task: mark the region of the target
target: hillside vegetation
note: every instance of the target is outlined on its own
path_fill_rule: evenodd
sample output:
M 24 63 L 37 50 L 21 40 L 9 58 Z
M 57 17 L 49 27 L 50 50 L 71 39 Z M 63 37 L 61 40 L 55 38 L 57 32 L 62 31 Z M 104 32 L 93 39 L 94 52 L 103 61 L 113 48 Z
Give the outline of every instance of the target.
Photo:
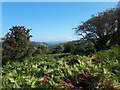
M 21 62 L 17 61 L 13 62 L 10 60 L 5 64 L 7 65 L 3 65 L 3 77 L 2 75 L 3 81 L 3 88 L 52 88 L 70 88 L 95 89 L 100 89 L 102 88 L 107 89 L 111 89 L 116 88 L 116 89 L 120 87 L 120 62 L 120 54 L 119 49 L 120 51 L 120 46 L 114 46 L 114 48 L 102 52 L 102 51 L 92 55 L 93 56 L 85 57 L 87 56 L 72 55 L 68 53 L 57 54 L 37 55 L 33 57 L 32 56 L 28 57 L 27 57 Z M 111 55 L 112 53 L 112 57 Z
M 13 26 L 13 27 L 8 30 L 10 30 L 3 39 L 2 48 L 2 89 L 11 89 L 15 88 L 28 89 L 34 88 L 35 89 L 72 89 L 87 90 L 91 89 L 96 90 L 115 90 L 120 89 L 120 37 L 119 39 L 120 32 L 120 28 L 119 24 L 120 20 L 116 15 L 118 15 L 119 11 L 118 9 L 112 9 L 98 14 L 98 16 L 94 16 L 90 19 L 75 29 L 77 34 L 83 36 L 82 40 L 63 43 L 50 47 L 46 47 L 45 43 L 39 44 L 34 42 L 30 42 L 30 37 L 31 39 L 32 35 L 29 35 L 31 29 L 27 29 L 23 26 Z M 33 43 L 36 43 L 36 48 L 35 46 Z M 101 24 L 101 20 L 105 20 L 102 22 Z M 118 23 L 114 22 L 117 20 Z

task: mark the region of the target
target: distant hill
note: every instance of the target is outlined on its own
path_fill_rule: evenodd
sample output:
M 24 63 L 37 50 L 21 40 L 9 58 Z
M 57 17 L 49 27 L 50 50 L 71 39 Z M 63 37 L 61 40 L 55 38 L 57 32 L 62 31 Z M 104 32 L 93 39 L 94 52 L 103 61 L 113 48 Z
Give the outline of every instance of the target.
M 47 47 L 51 47 L 55 46 L 59 44 L 65 44 L 63 43 L 74 42 L 72 43 L 76 42 L 80 42 L 76 40 L 77 41 L 57 41 L 45 42 L 39 42 L 31 41 L 31 43 L 35 44 L 36 47 L 38 47 L 38 45 L 43 44 Z M 0 44 L 0 49 L 2 45 L 2 44 Z M 0 41 L 0 43 L 2 43 L 2 41 Z
M 57 45 L 58 44 L 63 44 L 67 42 L 68 41 L 57 41 L 51 42 L 53 41 L 49 42 L 39 42 L 31 41 L 31 43 L 35 44 L 36 47 L 38 47 L 38 45 L 43 44 L 48 47 L 52 47 Z
M 31 41 L 31 43 L 35 44 L 36 47 L 38 47 L 38 45 L 43 44 L 47 47 L 52 47 L 58 44 L 63 44 L 67 42 L 68 41 L 56 41 L 52 42 L 54 41 L 48 42 L 39 42 Z M 2 45 L 2 41 L 0 41 L 0 49 Z
M 41 44 L 44 44 L 45 46 L 49 46 L 47 43 L 43 42 L 39 42 L 31 41 L 31 43 L 35 44 L 36 48 L 37 47 Z
M 52 42 L 44 42 L 47 43 L 49 47 L 55 46 L 59 44 L 63 44 L 69 41 L 54 41 Z

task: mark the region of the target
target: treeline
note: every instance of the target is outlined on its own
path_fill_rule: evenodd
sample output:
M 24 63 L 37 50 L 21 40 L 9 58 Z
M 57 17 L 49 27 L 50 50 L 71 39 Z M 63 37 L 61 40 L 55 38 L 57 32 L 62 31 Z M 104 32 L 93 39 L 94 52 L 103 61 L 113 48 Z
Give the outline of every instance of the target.
M 65 53 L 70 53 L 74 55 L 82 55 L 80 56 L 85 55 L 86 55 L 86 56 L 90 54 L 95 52 L 95 49 L 92 43 L 93 42 L 85 41 L 80 42 L 82 41 L 72 41 L 70 42 L 65 43 L 61 44 L 58 44 L 51 47 L 49 47 L 43 44 L 38 44 L 40 45 L 36 46 L 36 52 L 33 54 L 50 54 Z

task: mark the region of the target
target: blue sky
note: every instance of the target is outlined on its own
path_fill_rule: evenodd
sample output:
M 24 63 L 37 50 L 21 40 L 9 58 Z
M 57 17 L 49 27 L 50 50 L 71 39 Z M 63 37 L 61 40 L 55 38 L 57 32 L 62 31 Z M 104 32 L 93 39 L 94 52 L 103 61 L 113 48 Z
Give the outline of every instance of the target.
M 92 14 L 97 14 L 97 12 L 103 11 L 110 8 L 115 7 L 117 4 L 117 2 L 3 2 L 2 5 L 2 36 L 4 36 L 8 31 L 9 33 L 9 28 L 10 28 L 15 25 L 24 26 L 29 29 L 30 28 L 32 29 L 30 33 L 34 36 L 31 39 L 31 41 L 37 41 L 41 42 L 45 41 L 64 41 L 75 40 L 79 38 L 80 37 L 76 36 L 74 30 L 72 30 L 72 28 L 77 27 L 80 23 L 81 21 L 85 21 L 89 19 L 90 18 Z
M 0 0 L 3 2 L 118 2 L 120 0 Z

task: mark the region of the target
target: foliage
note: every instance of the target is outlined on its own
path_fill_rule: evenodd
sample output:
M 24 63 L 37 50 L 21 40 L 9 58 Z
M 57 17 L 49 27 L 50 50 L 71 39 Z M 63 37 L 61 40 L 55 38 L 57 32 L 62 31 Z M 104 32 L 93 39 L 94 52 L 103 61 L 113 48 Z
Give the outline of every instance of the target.
M 34 45 L 30 43 L 30 37 L 32 37 L 32 35 L 29 35 L 29 33 L 31 29 L 27 29 L 26 31 L 26 28 L 23 26 L 14 26 L 8 30 L 10 30 L 10 32 L 8 32 L 4 38 L 1 39 L 4 40 L 2 44 L 2 51 L 3 49 L 2 54 L 2 59 L 4 64 L 4 61 L 9 59 L 14 60 L 14 59 L 19 60 L 17 59 L 21 60 L 26 56 L 27 56 L 31 55 L 34 50 Z
M 43 52 L 41 53 L 47 53 L 47 47 L 45 45 L 41 44 L 40 44 L 37 49 L 39 49 Z
M 73 51 L 73 49 L 74 51 L 76 46 L 74 42 L 67 42 L 69 43 L 65 43 L 64 46 L 64 53 L 72 53 Z
M 110 50 L 108 50 L 97 52 L 97 54 L 96 54 L 98 59 L 100 60 L 102 65 L 103 65 L 104 68 L 108 68 L 107 69 L 117 75 L 115 76 L 118 76 L 119 83 L 120 81 L 120 46 L 118 45 L 114 45 L 116 46 L 112 46 Z
M 119 81 L 120 79 L 118 75 L 118 73 L 113 72 L 111 69 L 113 65 L 113 67 L 119 64 L 119 59 L 120 55 L 119 53 L 120 47 L 118 46 L 113 47 L 109 50 L 102 52 L 98 52 L 95 56 L 94 54 L 90 57 L 76 55 L 72 55 L 68 53 L 56 54 L 36 55 L 35 57 L 29 56 L 31 57 L 27 57 L 21 62 L 18 61 L 12 62 L 10 59 L 7 63 L 7 65 L 4 65 L 2 69 L 3 73 L 2 74 L 2 84 L 3 88 L 40 88 L 59 89 L 67 88 L 76 89 L 110 89 L 108 90 L 115 89 L 119 89 L 120 85 Z M 112 58 L 111 54 L 113 51 L 115 56 Z M 105 58 L 104 55 L 107 55 Z M 119 67 L 116 68 L 118 68 L 120 69 Z M 103 58 L 102 56 L 103 54 Z
M 64 49 L 63 45 L 58 45 L 54 47 L 52 53 L 61 53 L 65 50 Z
M 94 44 L 92 42 L 84 41 L 86 42 L 81 42 L 77 44 L 73 53 L 74 54 L 82 55 L 86 55 L 86 56 L 91 54 L 92 53 L 96 52 L 95 51 Z
M 3 60 L 6 61 L 2 68 L 2 88 L 5 89 L 19 88 L 24 89 L 24 88 L 31 89 L 29 88 L 44 89 L 68 89 L 93 90 L 91 89 L 99 90 L 103 89 L 108 90 L 114 90 L 120 89 L 120 46 L 118 45 L 112 46 L 109 50 L 108 48 L 112 45 L 119 43 L 119 25 L 118 27 L 116 26 L 119 21 L 117 16 L 118 12 L 118 10 L 117 9 L 113 9 L 100 13 L 98 13 L 98 15 L 92 17 L 92 18 L 85 22 L 77 28 L 76 29 L 76 33 L 79 35 L 83 36 L 84 41 L 78 41 L 65 43 L 64 45 L 58 45 L 52 48 L 49 48 L 49 53 L 47 48 L 43 45 L 39 45 L 38 48 L 34 48 L 29 39 L 30 39 L 31 35 L 29 35 L 30 29 L 27 29 L 22 26 L 14 26 L 10 29 L 11 33 L 6 34 L 5 38 L 3 38 L 4 42 L 3 43 Z M 104 48 L 107 48 L 107 50 L 103 50 L 98 52 L 96 52 L 95 48 L 99 48 L 96 50 L 100 50 Z M 116 36 L 118 38 L 115 40 Z
M 37 49 L 39 45 L 42 44 L 46 46 L 50 46 L 45 42 L 41 42 L 31 41 L 31 43 L 33 43 L 36 47 Z
M 70 53 L 74 55 L 82 55 L 80 56 L 84 55 L 88 55 L 95 52 L 94 44 L 92 42 L 84 41 L 85 42 L 81 41 L 75 41 L 73 42 L 74 41 L 66 43 L 64 45 L 64 53 Z
M 105 12 L 100 12 L 96 15 L 93 15 L 92 18 L 91 18 L 88 20 L 84 22 L 83 21 L 81 26 L 80 24 L 77 28 L 74 28 L 78 36 L 79 35 L 83 37 L 82 39 L 92 41 L 95 45 L 96 49 L 99 50 L 104 49 L 106 46 L 106 44 L 109 40 L 110 42 L 110 46 L 116 44 L 120 43 L 120 32 L 119 28 L 120 28 L 118 24 L 120 20 L 119 19 L 118 15 L 119 11 L 119 9 L 113 8 L 112 9 L 104 11 Z
M 42 50 L 40 49 L 36 49 L 36 51 L 31 55 L 35 56 L 37 54 L 42 54 Z

